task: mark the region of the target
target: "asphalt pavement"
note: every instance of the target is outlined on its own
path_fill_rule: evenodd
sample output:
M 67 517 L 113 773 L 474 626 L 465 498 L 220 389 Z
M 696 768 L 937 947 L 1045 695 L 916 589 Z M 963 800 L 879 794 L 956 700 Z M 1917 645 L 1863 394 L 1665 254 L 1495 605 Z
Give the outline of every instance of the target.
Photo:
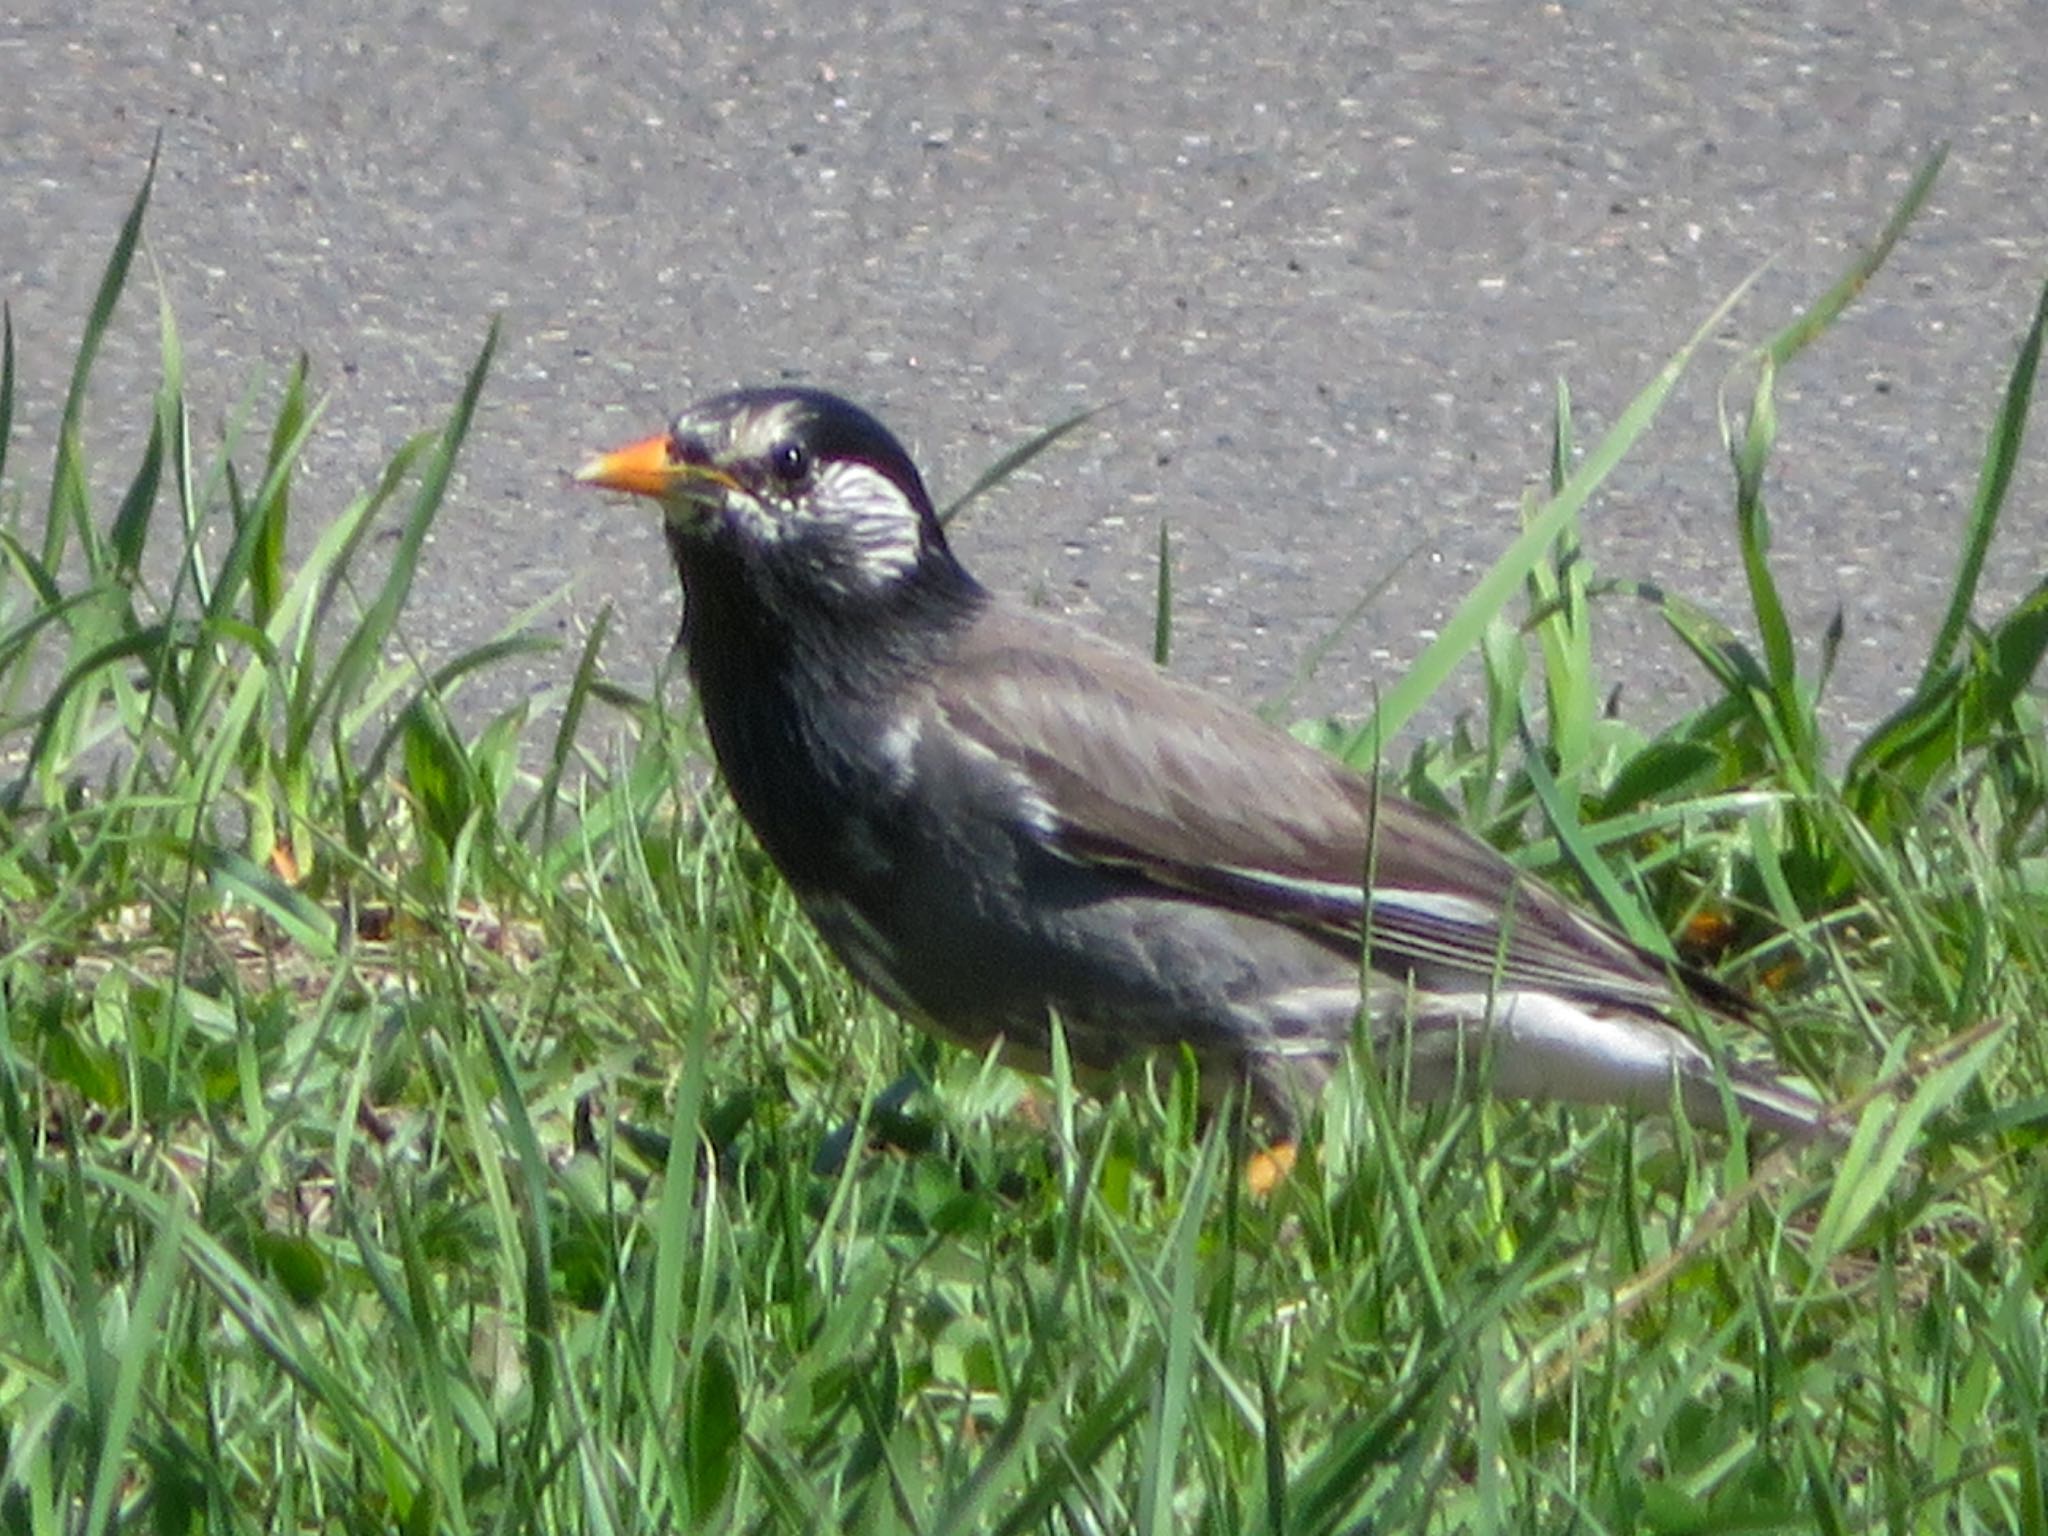
M 1601 575 L 1656 581 L 1740 618 L 1728 474 L 1714 425 L 1714 390 L 1731 363 L 1831 282 L 1937 140 L 1953 149 L 1929 210 L 1847 319 L 1785 378 L 1771 506 L 1796 628 L 1811 642 L 1838 608 L 1847 626 L 1834 712 L 1845 732 L 1881 716 L 1908 685 L 1942 608 L 1991 413 L 2048 269 L 2048 12 L 2043 0 L 1693 5 L 1454 0 L 1425 7 L 1163 0 L 1148 4 L 352 4 L 329 7 L 27 2 L 0 16 L 0 295 L 13 307 L 23 394 L 7 494 L 41 497 L 71 353 L 98 273 L 160 129 L 164 141 L 147 247 L 182 330 L 199 437 L 211 442 L 253 386 L 260 408 L 301 348 L 326 402 L 298 495 L 301 540 L 365 486 L 387 454 L 450 406 L 495 312 L 505 340 L 406 629 L 429 658 L 479 643 L 539 604 L 535 627 L 575 640 L 606 602 L 620 609 L 606 657 L 615 677 L 644 681 L 674 633 L 677 599 L 653 525 L 563 484 L 586 450 L 650 431 L 690 398 L 740 383 L 799 378 L 850 394 L 897 427 L 942 498 L 1027 433 L 1088 406 L 1107 410 L 973 514 L 956 541 L 977 573 L 1146 645 L 1158 524 L 1168 518 L 1176 550 L 1178 669 L 1255 700 L 1282 684 L 1302 651 L 1412 548 L 1396 586 L 1331 653 L 1306 703 L 1358 714 L 1515 533 L 1521 497 L 1543 475 L 1552 391 L 1567 380 L 1589 442 L 1723 297 L 1765 261 L 1769 270 L 1587 515 L 1587 543 Z M 94 392 L 86 443 L 103 474 L 130 464 L 146 432 L 157 323 L 147 281 L 131 292 Z M 1624 708 L 1654 720 L 1697 693 L 1690 663 L 1642 612 L 1603 609 Z M 1987 584 L 1987 613 L 2048 570 L 2048 425 L 2040 413 Z M 559 686 L 567 661 L 500 679 L 501 696 Z

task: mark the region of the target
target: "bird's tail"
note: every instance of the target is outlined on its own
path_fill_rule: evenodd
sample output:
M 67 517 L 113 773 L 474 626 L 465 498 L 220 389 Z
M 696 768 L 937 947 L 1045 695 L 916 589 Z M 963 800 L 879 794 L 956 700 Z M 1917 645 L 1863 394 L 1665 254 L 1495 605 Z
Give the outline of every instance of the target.
M 1652 1114 L 1670 1109 L 1675 1100 L 1690 1122 L 1705 1129 L 1726 1130 L 1728 1104 L 1753 1127 L 1787 1139 L 1812 1140 L 1830 1132 L 1829 1106 L 1821 1100 L 1745 1062 L 1717 1063 L 1697 1042 L 1669 1022 L 1643 1014 L 1607 1009 L 1544 992 L 1527 990 L 1500 993 L 1410 994 L 1398 1020 L 1379 1019 L 1381 1034 L 1407 1033 L 1411 1039 L 1410 1088 L 1419 1097 L 1441 1096 L 1460 1085 L 1482 1083 L 1502 1097 L 1614 1105 Z

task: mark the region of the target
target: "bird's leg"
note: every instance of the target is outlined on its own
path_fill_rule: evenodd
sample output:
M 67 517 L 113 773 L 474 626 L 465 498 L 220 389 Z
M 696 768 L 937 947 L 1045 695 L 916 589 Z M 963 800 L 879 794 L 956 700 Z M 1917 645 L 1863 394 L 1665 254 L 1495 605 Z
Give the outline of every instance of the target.
M 1242 1161 L 1247 1189 L 1255 1198 L 1265 1199 L 1292 1173 L 1298 1158 L 1298 1129 L 1321 1097 L 1337 1061 L 1327 1053 L 1264 1051 L 1247 1056 L 1241 1070 L 1239 1091 L 1233 1095 L 1243 1144 L 1253 1147 Z

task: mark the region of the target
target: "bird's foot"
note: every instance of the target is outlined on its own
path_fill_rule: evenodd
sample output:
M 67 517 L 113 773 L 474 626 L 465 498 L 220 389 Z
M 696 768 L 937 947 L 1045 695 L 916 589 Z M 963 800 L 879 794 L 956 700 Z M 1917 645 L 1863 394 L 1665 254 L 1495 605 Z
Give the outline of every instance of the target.
M 1255 1152 L 1246 1160 L 1245 1177 L 1248 1190 L 1257 1199 L 1265 1199 L 1291 1174 L 1297 1159 L 1297 1145 L 1291 1141 L 1281 1141 Z

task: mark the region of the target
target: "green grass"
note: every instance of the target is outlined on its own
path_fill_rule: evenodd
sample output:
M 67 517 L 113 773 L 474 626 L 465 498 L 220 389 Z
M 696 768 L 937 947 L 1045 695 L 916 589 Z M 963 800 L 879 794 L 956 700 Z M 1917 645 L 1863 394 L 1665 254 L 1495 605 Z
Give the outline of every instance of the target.
M 436 671 L 394 661 L 414 556 L 442 505 L 496 342 L 485 338 L 463 397 L 288 564 L 296 459 L 320 410 L 302 363 L 206 458 L 188 421 L 176 325 L 160 312 L 162 382 L 132 444 L 86 448 L 78 407 L 138 246 L 144 188 L 87 321 L 46 494 L 9 446 L 16 400 L 11 322 L 0 386 L 0 1532 L 375 1531 L 2048 1531 L 2048 1174 L 2048 812 L 2038 673 L 2048 634 L 2048 581 L 2000 615 L 1970 617 L 2028 412 L 2043 318 L 2022 338 L 1956 558 L 1953 602 L 1909 703 L 1862 742 L 1830 741 L 1820 710 L 1834 638 L 1803 671 L 1767 552 L 1774 385 L 1876 271 L 1897 229 L 1729 379 L 1730 542 L 1752 602 L 1739 621 L 1593 571 L 1576 533 L 1605 473 L 1640 441 L 1691 346 L 1582 454 L 1560 390 L 1550 498 L 1375 720 L 1319 734 L 1370 759 L 1468 654 L 1483 658 L 1487 706 L 1391 774 L 1659 945 L 1669 941 L 1772 996 L 1775 1048 L 1860 1111 L 1844 1146 L 1802 1157 L 1600 1113 L 1477 1101 L 1412 1109 L 1359 1060 L 1273 1199 L 1249 1198 L 1228 1127 L 1203 1123 L 1184 1073 L 1096 1102 L 922 1041 L 859 995 L 821 949 L 707 777 L 684 689 L 636 699 L 602 681 L 600 623 L 542 729 L 521 709 L 479 723 L 450 702 L 467 680 L 529 644 L 517 631 Z M 1596 624 L 1603 604 L 1653 602 L 1713 684 L 1712 704 L 1652 736 L 1605 716 Z M 395 556 L 365 563 L 372 532 L 396 527 Z

